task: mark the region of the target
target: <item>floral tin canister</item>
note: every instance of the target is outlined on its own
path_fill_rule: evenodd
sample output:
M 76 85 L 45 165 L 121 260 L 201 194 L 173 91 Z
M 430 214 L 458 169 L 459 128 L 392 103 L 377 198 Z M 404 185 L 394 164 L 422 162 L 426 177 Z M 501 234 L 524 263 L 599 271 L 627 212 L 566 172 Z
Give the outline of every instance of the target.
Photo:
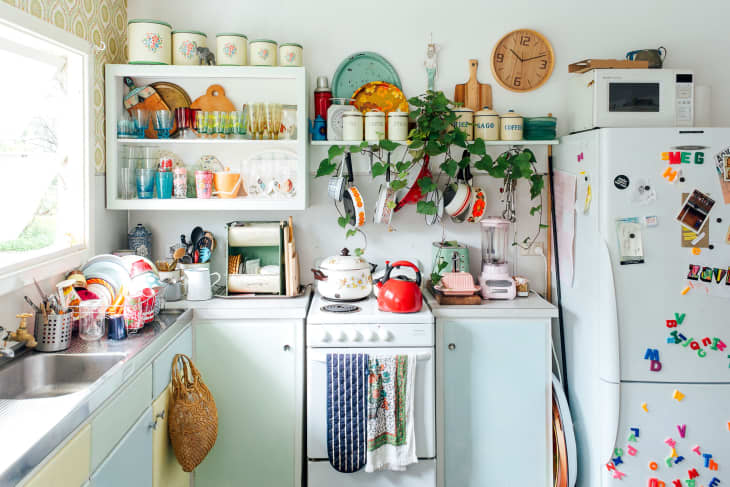
M 249 42 L 249 63 L 253 66 L 277 66 L 277 44 L 275 41 L 266 39 L 256 39 Z
M 303 48 L 300 44 L 292 43 L 284 43 L 279 46 L 279 66 L 294 67 L 299 67 L 303 66 Z
M 130 19 L 128 22 L 128 30 L 129 64 L 154 64 L 167 65 L 171 64 L 172 27 L 168 23 L 156 20 L 144 19 Z
M 172 32 L 172 44 L 173 42 L 172 59 L 174 65 L 200 65 L 200 60 L 197 51 L 199 47 L 207 47 L 207 35 L 198 31 L 188 31 L 176 30 Z
M 221 33 L 216 35 L 216 61 L 217 65 L 230 66 L 243 66 L 247 64 L 248 39 L 246 35 L 235 33 Z

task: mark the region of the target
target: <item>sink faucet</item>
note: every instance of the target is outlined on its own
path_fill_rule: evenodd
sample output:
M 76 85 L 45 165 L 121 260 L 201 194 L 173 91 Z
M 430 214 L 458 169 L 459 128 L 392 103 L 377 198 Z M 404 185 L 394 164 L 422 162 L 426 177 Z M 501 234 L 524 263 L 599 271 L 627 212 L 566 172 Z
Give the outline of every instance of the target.
M 4 346 L 0 348 L 0 357 L 14 358 L 15 354 L 13 349 L 9 347 L 7 347 L 7 340 L 9 333 L 10 332 L 6 332 L 5 334 L 5 338 L 3 338 L 4 342 Z M 1 334 L 5 331 L 3 327 L 0 326 L 0 334 Z
M 31 317 L 32 315 L 28 313 L 17 314 L 16 317 L 20 319 L 20 323 L 17 330 L 8 334 L 7 340 L 13 341 L 20 342 L 24 343 L 27 348 L 33 348 L 37 345 L 37 341 L 35 340 L 34 336 L 27 331 L 27 324 L 26 322 L 27 318 Z

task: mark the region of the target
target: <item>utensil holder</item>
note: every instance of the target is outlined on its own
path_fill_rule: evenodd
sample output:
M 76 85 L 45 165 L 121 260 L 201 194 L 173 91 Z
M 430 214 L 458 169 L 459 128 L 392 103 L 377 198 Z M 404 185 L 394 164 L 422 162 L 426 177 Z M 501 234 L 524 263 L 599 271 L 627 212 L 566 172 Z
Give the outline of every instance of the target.
M 35 318 L 34 335 L 37 342 L 36 350 L 42 352 L 55 352 L 65 350 L 69 347 L 72 335 L 73 313 L 57 314 L 48 315 L 48 324 L 44 324 L 44 318 L 42 313 L 36 313 Z

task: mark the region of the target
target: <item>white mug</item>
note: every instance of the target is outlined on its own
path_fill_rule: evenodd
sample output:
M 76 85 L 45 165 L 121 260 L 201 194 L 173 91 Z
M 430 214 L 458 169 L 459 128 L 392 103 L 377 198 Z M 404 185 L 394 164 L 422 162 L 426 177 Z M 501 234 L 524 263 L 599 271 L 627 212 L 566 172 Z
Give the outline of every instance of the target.
M 212 294 L 211 287 L 216 285 L 221 280 L 221 275 L 216 272 L 210 273 L 209 268 L 192 268 L 183 270 L 187 279 L 187 300 L 196 301 L 202 301 L 212 299 Z M 211 283 L 211 276 L 215 275 L 217 277 L 215 282 Z

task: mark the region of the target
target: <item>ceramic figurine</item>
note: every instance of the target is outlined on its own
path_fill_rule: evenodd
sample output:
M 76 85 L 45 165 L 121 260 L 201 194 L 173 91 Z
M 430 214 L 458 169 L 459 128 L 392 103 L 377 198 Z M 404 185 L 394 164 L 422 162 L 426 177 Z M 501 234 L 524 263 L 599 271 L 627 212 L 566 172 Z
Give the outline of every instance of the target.
M 197 54 L 200 60 L 200 65 L 208 65 L 212 66 L 216 65 L 215 56 L 207 47 L 197 47 Z
M 437 73 L 437 66 L 438 46 L 432 42 L 432 35 L 431 37 L 431 42 L 429 43 L 427 48 L 426 59 L 424 62 L 428 78 L 428 90 L 433 91 L 435 90 L 435 80 Z

